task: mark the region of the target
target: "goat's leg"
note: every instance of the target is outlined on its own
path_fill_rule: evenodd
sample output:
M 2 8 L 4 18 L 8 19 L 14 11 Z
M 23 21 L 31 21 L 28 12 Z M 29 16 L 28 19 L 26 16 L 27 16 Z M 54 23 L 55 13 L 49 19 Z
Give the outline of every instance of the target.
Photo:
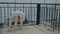
M 11 27 L 11 23 L 9 23 L 9 29 Z
M 21 28 L 23 28 L 23 23 L 24 22 L 20 21 L 21 25 Z
M 10 29 L 12 25 L 12 21 L 10 19 L 9 23 L 9 27 Z
M 12 28 L 12 21 L 10 19 L 9 24 L 9 28 L 7 29 L 9 33 L 11 26 Z
M 16 29 L 17 26 L 17 22 L 16 21 L 14 25 Z

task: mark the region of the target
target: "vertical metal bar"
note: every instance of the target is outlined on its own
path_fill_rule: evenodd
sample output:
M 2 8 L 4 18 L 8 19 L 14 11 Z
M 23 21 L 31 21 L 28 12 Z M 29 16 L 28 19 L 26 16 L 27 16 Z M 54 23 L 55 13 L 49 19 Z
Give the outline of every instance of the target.
M 23 14 L 24 12 L 24 3 L 23 5 Z
M 34 22 L 35 20 L 35 7 L 34 9 Z
M 28 20 L 29 18 L 29 8 L 27 6 L 28 14 Z
M 2 22 L 2 7 L 1 9 L 1 24 Z
M 4 8 L 4 21 L 6 25 L 6 15 L 5 6 Z
M 46 10 L 45 5 L 44 3 L 44 7 L 43 16 L 43 25 L 45 25 L 45 19 L 46 17 L 45 10 L 46 12 L 45 8 Z
M 41 10 L 40 6 L 41 8 L 40 4 L 37 4 L 37 23 L 35 24 L 39 25 L 40 21 L 40 8 Z
M 42 18 L 43 16 L 42 20 L 42 24 L 44 24 L 44 7 L 42 7 Z
M 58 27 L 60 31 L 60 8 L 59 10 L 59 26 Z
M 60 31 L 60 8 L 59 10 L 59 26 L 58 27 Z
M 28 9 L 26 7 L 27 15 L 27 20 L 28 18 Z
M 25 16 L 27 16 L 27 8 L 25 8 Z
M 59 13 L 59 23 L 60 21 L 60 11 Z
M 15 0 L 15 4 L 14 11 L 16 11 L 16 0 Z
M 32 14 L 32 6 L 31 9 L 31 23 L 33 21 L 32 18 L 33 17 Z
M 57 25 L 58 30 L 59 30 L 59 26 L 58 15 L 58 11 L 59 9 L 56 10 L 57 13 L 56 13 Z
M 56 30 L 56 24 L 55 20 L 56 21 L 55 17 L 56 9 L 56 4 L 53 6 L 55 6 L 54 11 L 55 9 L 54 13 L 53 17 L 54 16 L 53 22 L 54 20 L 53 25 L 52 23 L 53 27 L 52 25 L 53 28 L 53 31 Z M 55 23 L 54 24 L 54 22 L 55 22 Z
M 46 4 L 46 22 L 47 22 L 48 19 L 47 20 L 48 16 L 48 9 Z M 47 23 L 46 24 L 45 22 L 45 28 L 47 24 Z
M 52 22 L 50 14 L 51 13 L 50 9 L 51 11 L 51 8 L 49 8 L 49 23 L 51 19 Z
M 11 7 L 10 9 L 10 16 L 12 16 Z
M 56 3 L 55 5 L 55 19 L 56 23 L 55 30 L 56 30 L 57 23 L 56 16 Z
M 8 27 L 9 25 L 9 4 L 7 4 L 7 8 L 8 18 Z
M 52 9 L 51 20 L 51 26 L 52 28 L 52 24 L 53 14 L 53 7 Z
M 27 12 L 27 8 L 25 6 L 25 19 L 27 19 L 27 14 L 28 16 Z M 27 24 L 26 20 L 25 23 Z
M 51 15 L 50 12 L 52 11 L 48 11 L 49 14 L 48 15 L 49 26 L 50 26 L 51 18 L 50 20 Z M 51 8 L 50 9 L 48 8 L 47 10 L 50 10 Z

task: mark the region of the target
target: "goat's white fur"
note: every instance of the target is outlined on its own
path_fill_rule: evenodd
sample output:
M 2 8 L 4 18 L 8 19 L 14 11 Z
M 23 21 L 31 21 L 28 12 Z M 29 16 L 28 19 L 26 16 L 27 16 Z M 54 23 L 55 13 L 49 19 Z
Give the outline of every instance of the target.
M 16 28 L 16 25 L 17 25 L 18 19 L 17 19 L 18 17 L 17 16 L 20 16 L 20 23 L 21 23 L 21 26 L 23 28 L 23 23 L 25 19 L 25 14 L 22 11 L 18 11 L 16 10 L 16 11 L 12 11 L 12 16 L 11 16 L 11 19 L 9 24 L 9 27 L 11 27 L 12 21 L 14 21 L 15 22 L 14 24 Z M 16 18 L 13 17 L 16 16 Z M 14 19 L 16 19 L 14 20 Z M 13 19 L 14 18 L 14 19 Z

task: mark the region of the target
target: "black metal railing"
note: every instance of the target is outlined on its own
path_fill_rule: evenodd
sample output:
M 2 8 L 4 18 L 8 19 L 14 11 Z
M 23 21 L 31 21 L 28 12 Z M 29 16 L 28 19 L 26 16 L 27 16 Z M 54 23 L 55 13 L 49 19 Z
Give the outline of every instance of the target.
M 45 3 L 47 4 L 41 3 L 10 3 L 6 2 L 8 3 L 4 2 L 0 2 L 0 20 L 1 22 L 6 24 L 9 23 L 9 18 L 11 15 L 11 11 L 14 10 L 20 10 L 24 12 L 26 17 L 30 24 L 37 24 L 37 25 L 42 24 L 46 27 L 47 26 L 51 26 L 49 27 L 53 28 L 53 30 L 57 30 L 57 27 L 59 31 L 60 29 L 60 24 L 59 26 L 60 22 L 60 4 L 55 4 Z M 15 7 L 15 5 L 16 5 L 16 6 Z
M 31 4 L 17 3 L 3 3 L 1 4 L 0 2 L 0 10 L 1 8 L 0 13 L 0 18 L 1 16 L 0 20 L 1 22 L 8 25 L 9 21 L 9 17 L 12 15 L 11 11 L 16 10 L 20 10 L 24 12 L 27 19 L 30 25 L 31 24 L 36 24 L 36 14 L 37 10 L 36 12 L 37 7 L 35 6 L 31 7 L 33 6 L 30 6 Z M 36 5 L 38 4 L 33 4 Z M 16 6 L 15 7 L 15 5 L 16 5 Z

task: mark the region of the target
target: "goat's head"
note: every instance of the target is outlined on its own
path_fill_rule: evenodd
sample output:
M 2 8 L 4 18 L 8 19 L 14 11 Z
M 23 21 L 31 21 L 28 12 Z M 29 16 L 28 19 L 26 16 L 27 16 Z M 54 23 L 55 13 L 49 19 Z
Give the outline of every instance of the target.
M 15 21 L 19 21 L 18 19 L 18 15 L 20 17 L 20 21 L 22 21 L 23 22 L 25 20 L 25 14 L 22 11 L 14 11 L 12 12 L 12 18 L 14 18 L 13 20 L 15 20 Z M 14 17 L 15 17 L 15 18 Z

